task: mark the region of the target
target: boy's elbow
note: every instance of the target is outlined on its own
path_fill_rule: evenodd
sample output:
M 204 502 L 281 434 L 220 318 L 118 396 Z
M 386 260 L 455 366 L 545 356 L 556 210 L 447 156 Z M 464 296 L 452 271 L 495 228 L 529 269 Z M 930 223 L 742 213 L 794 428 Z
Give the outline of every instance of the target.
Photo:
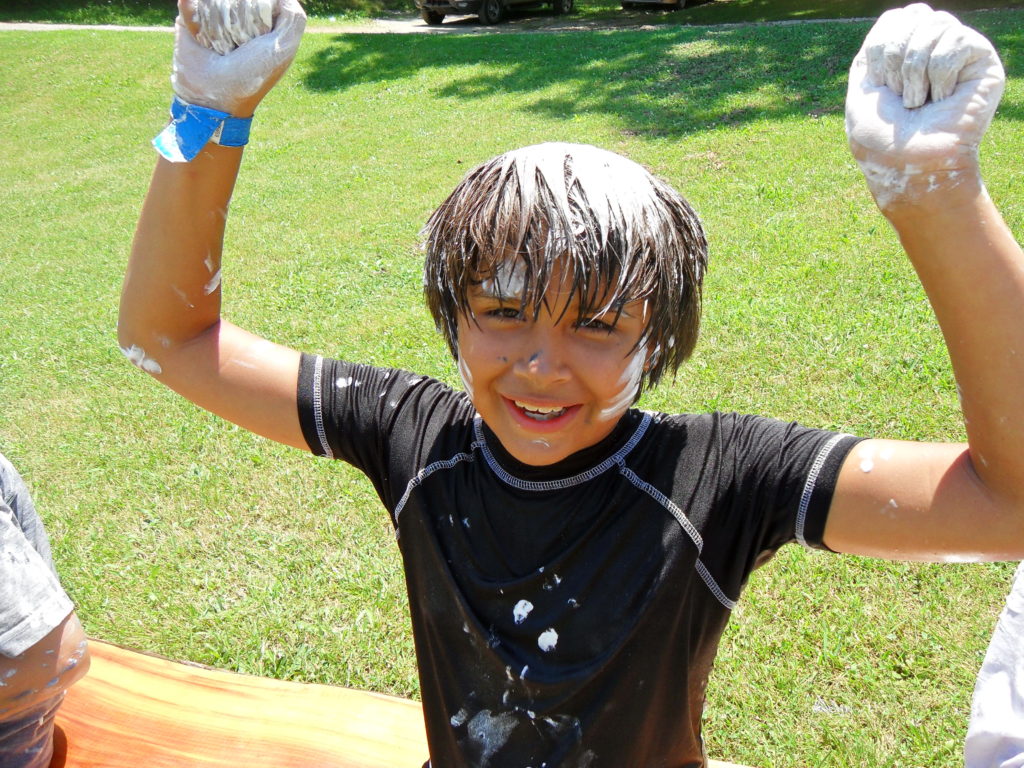
M 149 355 L 145 349 L 137 344 L 125 345 L 125 342 L 119 340 L 119 347 L 121 352 L 126 358 L 130 362 L 136 367 L 144 371 L 153 375 L 159 375 L 163 373 L 163 367 L 156 358 Z
M 163 367 L 154 355 L 152 348 L 148 350 L 138 343 L 138 337 L 132 333 L 129 327 L 123 322 L 119 322 L 117 332 L 117 342 L 119 350 L 130 363 L 141 370 L 154 375 L 160 375 L 163 371 Z

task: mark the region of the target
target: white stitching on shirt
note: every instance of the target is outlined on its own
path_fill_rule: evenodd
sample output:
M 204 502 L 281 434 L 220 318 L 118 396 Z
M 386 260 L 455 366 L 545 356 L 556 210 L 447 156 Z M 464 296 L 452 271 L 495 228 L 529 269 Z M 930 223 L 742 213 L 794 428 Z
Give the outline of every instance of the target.
M 441 469 L 450 469 L 464 461 L 473 461 L 475 458 L 474 454 L 481 444 L 475 441 L 470 445 L 470 452 L 459 453 L 447 460 L 440 460 L 426 466 L 417 473 L 408 483 L 405 490 L 394 511 L 394 522 L 396 539 L 399 535 L 398 519 L 410 496 L 412 491 L 422 483 L 428 476 Z
M 620 462 L 619 472 L 635 486 L 649 495 L 673 516 L 690 537 L 697 549 L 699 554 L 703 548 L 703 540 L 699 533 L 679 507 L 655 487 L 643 480 L 630 469 Z
M 313 400 L 314 420 L 318 438 L 325 456 L 330 459 L 334 458 L 333 452 L 328 442 L 324 425 L 322 405 L 322 395 L 321 386 L 323 362 L 322 356 L 317 355 L 313 376 Z
M 702 561 L 698 558 L 695 563 L 695 568 L 709 589 L 724 607 L 731 611 L 736 607 L 737 601 L 728 598 L 718 585 L 717 583 Z
M 512 475 L 502 468 L 488 447 L 482 431 L 482 420 L 478 416 L 474 421 L 475 445 L 479 445 L 484 457 L 492 471 L 505 483 L 520 490 L 535 491 L 545 491 L 565 489 L 584 483 L 602 474 L 614 466 L 621 463 L 622 459 L 639 443 L 652 421 L 650 414 L 644 413 L 641 421 L 628 441 L 612 456 L 587 470 L 571 477 L 550 481 L 526 481 Z
M 801 545 L 810 548 L 805 538 L 804 531 L 807 513 L 812 495 L 819 475 L 828 457 L 840 440 L 849 436 L 845 434 L 837 434 L 824 444 L 816 456 L 808 475 L 802 492 L 797 514 L 795 528 L 795 537 Z
M 730 611 L 734 609 L 737 603 L 725 594 L 703 562 L 699 558 L 703 548 L 703 540 L 699 533 L 683 512 L 675 503 L 656 488 L 642 479 L 620 461 L 619 473 L 637 488 L 646 493 L 670 513 L 677 521 L 693 542 L 698 552 L 698 557 L 695 563 L 696 570 L 708 588 L 719 602 Z
M 611 457 L 588 470 L 572 477 L 555 481 L 533 482 L 517 478 L 503 469 L 489 450 L 482 432 L 482 419 L 476 418 L 474 427 L 477 440 L 474 446 L 479 446 L 490 468 L 505 483 L 519 489 L 530 491 L 543 491 L 565 489 L 588 481 L 617 465 L 621 475 L 637 488 L 651 497 L 674 517 L 693 542 L 699 555 L 704 547 L 701 535 L 678 506 L 656 488 L 643 480 L 624 464 L 625 456 L 639 443 L 653 420 L 651 413 L 644 412 L 642 420 L 627 443 Z M 698 556 L 695 568 L 708 588 L 719 602 L 729 610 L 733 610 L 737 603 L 725 594 Z

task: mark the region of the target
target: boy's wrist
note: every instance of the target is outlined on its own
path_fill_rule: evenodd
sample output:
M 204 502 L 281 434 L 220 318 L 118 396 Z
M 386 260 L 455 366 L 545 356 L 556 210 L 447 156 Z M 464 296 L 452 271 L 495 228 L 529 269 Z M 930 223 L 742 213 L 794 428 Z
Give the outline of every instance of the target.
M 210 142 L 223 146 L 240 147 L 248 143 L 252 117 L 236 117 L 226 112 L 189 103 L 175 95 L 170 107 L 171 119 L 167 126 L 151 142 L 160 155 L 172 162 L 190 162 Z
M 974 211 L 979 197 L 988 195 L 979 172 L 964 169 L 921 174 L 906 175 L 902 194 L 885 196 L 874 195 L 884 216 L 897 226 L 903 222 L 916 222 L 922 219 L 934 225 L 947 218 L 958 219 Z
M 920 209 L 943 208 L 953 202 L 971 199 L 984 189 L 976 153 L 966 153 L 944 157 L 913 157 L 906 160 L 888 157 L 883 154 L 864 151 L 855 147 L 854 154 L 874 199 L 884 215 L 890 218 L 895 212 L 909 208 Z

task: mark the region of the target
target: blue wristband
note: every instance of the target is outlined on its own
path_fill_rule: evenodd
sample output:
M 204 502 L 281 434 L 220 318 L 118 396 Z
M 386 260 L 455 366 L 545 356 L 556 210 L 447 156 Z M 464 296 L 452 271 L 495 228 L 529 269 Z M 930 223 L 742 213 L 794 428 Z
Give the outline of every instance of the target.
M 160 154 L 171 162 L 190 162 L 210 140 L 223 146 L 243 146 L 248 142 L 252 118 L 238 118 L 221 111 L 186 103 L 175 95 L 170 108 L 171 120 L 164 130 L 153 139 L 153 145 Z

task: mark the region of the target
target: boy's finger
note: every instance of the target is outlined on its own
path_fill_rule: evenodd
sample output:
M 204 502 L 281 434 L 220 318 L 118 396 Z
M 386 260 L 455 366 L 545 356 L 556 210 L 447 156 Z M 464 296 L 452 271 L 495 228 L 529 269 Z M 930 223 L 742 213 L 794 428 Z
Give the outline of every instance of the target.
M 272 14 L 275 3 L 271 0 L 235 0 L 229 6 L 225 4 L 225 12 L 231 23 L 225 27 L 225 36 L 233 42 L 234 47 L 238 47 L 255 38 L 270 32 L 272 28 Z
M 937 42 L 929 62 L 929 78 L 931 85 L 931 96 L 933 101 L 939 101 L 948 97 L 952 94 L 961 78 L 964 68 L 972 54 L 969 46 L 965 44 L 965 27 L 959 26 L 954 28 L 947 29 L 945 33 Z
M 908 45 L 916 28 L 925 18 L 933 13 L 932 9 L 924 3 L 916 3 L 896 11 L 887 31 L 888 37 L 883 46 L 884 81 L 886 86 L 897 95 L 902 95 L 904 86 L 903 77 L 903 65 Z
M 869 84 L 875 86 L 882 86 L 886 85 L 885 74 L 885 58 L 886 46 L 900 23 L 901 9 L 887 11 L 881 15 L 866 36 L 861 50 L 866 66 L 866 76 Z
M 239 65 L 244 60 L 247 67 L 276 69 L 283 62 L 290 62 L 297 49 L 306 24 L 306 15 L 297 0 L 281 0 L 272 31 L 267 34 L 254 38 L 231 54 L 239 60 Z
M 901 77 L 903 85 L 903 103 L 905 108 L 914 108 L 922 106 L 927 100 L 930 92 L 929 65 L 933 52 L 938 42 L 948 30 L 961 26 L 952 15 L 941 11 L 930 14 L 917 25 L 907 43 L 901 70 Z
M 932 100 L 939 100 L 951 95 L 959 83 L 985 79 L 1003 80 L 1004 76 L 1001 63 L 997 54 L 989 41 L 977 31 L 968 27 L 961 26 L 955 30 L 949 30 L 937 43 L 930 66 L 930 77 L 932 84 Z
M 924 13 L 931 13 L 930 7 L 923 3 L 916 3 L 906 7 L 887 11 L 880 16 L 865 38 L 862 49 L 867 65 L 868 82 L 875 86 L 889 86 L 894 92 L 901 93 L 902 85 L 899 71 L 902 64 L 905 47 L 913 31 L 915 20 Z

